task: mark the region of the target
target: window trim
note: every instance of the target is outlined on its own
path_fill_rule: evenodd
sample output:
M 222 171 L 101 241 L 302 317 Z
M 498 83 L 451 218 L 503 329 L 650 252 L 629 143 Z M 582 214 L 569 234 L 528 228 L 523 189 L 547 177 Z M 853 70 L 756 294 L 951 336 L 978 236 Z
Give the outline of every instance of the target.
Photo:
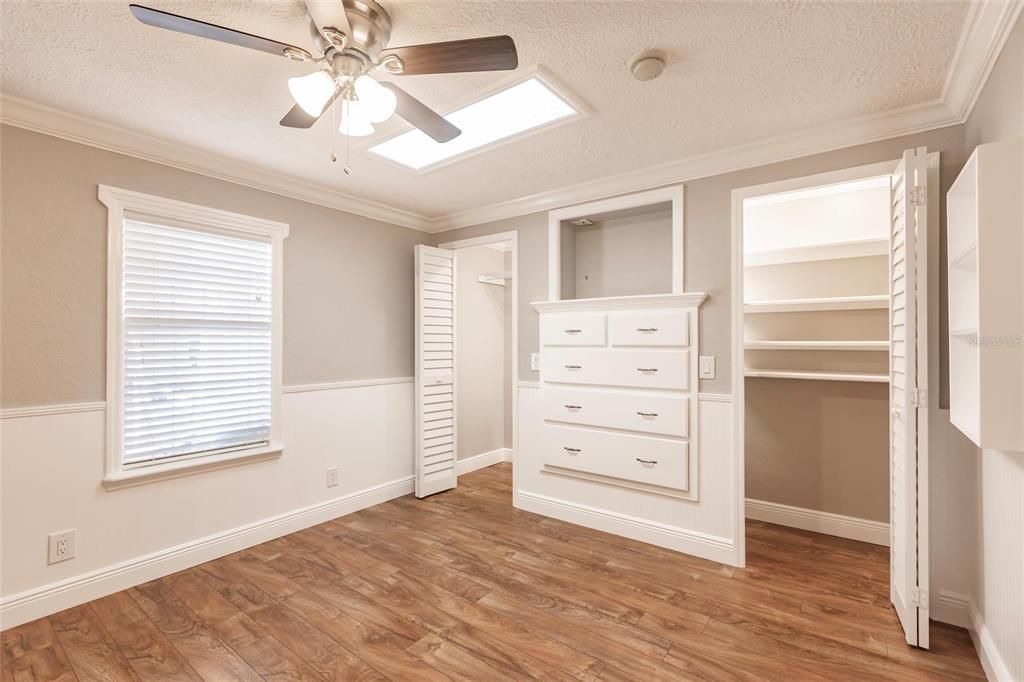
M 291 230 L 287 224 L 100 184 L 97 197 L 107 208 L 107 267 L 106 434 L 104 488 L 111 490 L 273 458 L 283 453 L 282 436 L 282 381 L 283 241 Z M 123 244 L 125 219 L 146 219 L 173 227 L 178 226 L 231 236 L 268 238 L 272 247 L 271 364 L 271 429 L 268 443 L 212 455 L 184 455 L 153 463 L 127 465 L 123 464 L 123 309 Z

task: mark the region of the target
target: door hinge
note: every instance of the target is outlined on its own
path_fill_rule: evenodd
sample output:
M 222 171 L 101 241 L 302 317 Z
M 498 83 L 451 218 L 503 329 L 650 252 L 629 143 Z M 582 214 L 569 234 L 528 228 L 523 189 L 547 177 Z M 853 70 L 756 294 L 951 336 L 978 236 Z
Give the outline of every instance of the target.
M 910 191 L 910 203 L 915 206 L 923 206 L 926 202 L 927 196 L 926 187 L 916 186 Z
M 910 593 L 910 606 L 920 608 L 928 609 L 928 592 L 922 590 L 918 587 L 913 587 Z
M 927 389 L 914 389 L 911 391 L 910 398 L 911 406 L 917 408 L 926 408 L 928 405 L 928 394 Z

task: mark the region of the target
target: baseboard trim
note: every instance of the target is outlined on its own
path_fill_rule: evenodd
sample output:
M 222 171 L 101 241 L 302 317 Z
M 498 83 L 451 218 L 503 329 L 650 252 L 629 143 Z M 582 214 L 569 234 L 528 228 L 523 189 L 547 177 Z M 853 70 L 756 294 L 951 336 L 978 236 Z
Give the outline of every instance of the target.
M 945 590 L 939 590 L 938 598 L 933 600 L 929 613 L 931 619 L 966 629 L 971 630 L 970 598 L 966 595 Z
M 0 599 L 0 629 L 7 629 L 71 607 L 267 541 L 414 492 L 413 476 L 398 479 L 182 544 Z
M 521 509 L 571 523 L 629 538 L 729 565 L 738 565 L 735 544 L 726 538 L 686 530 L 660 523 L 529 492 L 518 490 L 514 502 L 515 506 Z
M 458 460 L 456 466 L 456 472 L 458 476 L 464 474 L 499 463 L 512 461 L 512 452 L 511 448 L 501 448 Z
M 995 682 L 1010 682 L 1015 679 L 1012 675 L 1008 665 L 1000 653 L 973 599 L 968 598 L 969 631 L 981 664 L 988 680 Z
M 890 542 L 889 524 L 875 521 L 748 498 L 745 505 L 747 518 L 756 520 L 884 546 L 889 546 Z

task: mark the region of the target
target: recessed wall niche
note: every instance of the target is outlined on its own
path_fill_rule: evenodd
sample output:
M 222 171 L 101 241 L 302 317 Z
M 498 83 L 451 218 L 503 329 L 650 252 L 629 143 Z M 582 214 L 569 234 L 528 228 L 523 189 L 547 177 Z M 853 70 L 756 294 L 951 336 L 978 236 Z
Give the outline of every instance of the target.
M 622 196 L 555 210 L 549 213 L 549 300 L 569 300 L 683 293 L 683 186 L 676 186 Z

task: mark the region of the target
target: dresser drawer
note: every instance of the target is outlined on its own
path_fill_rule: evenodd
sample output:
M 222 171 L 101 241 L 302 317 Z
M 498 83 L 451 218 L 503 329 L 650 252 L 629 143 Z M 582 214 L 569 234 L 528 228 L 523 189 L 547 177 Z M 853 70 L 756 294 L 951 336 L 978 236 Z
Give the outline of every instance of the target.
M 684 311 L 673 312 L 635 312 L 610 314 L 608 320 L 609 343 L 614 346 L 669 346 L 684 347 L 689 345 L 689 313 Z
M 688 490 L 688 442 L 644 436 L 619 434 L 577 428 L 545 425 L 543 459 L 545 466 L 681 490 Z
M 548 386 L 543 389 L 543 414 L 545 419 L 576 424 L 597 426 L 671 436 L 688 437 L 689 398 L 671 395 L 658 395 L 595 389 L 577 389 Z
M 556 348 L 544 348 L 541 363 L 542 380 L 546 382 L 664 389 L 689 390 L 689 351 L 647 350 L 624 350 Z
M 604 346 L 606 341 L 606 316 L 602 314 L 560 314 L 556 315 L 542 315 L 540 320 L 541 340 L 542 345 L 551 346 Z

